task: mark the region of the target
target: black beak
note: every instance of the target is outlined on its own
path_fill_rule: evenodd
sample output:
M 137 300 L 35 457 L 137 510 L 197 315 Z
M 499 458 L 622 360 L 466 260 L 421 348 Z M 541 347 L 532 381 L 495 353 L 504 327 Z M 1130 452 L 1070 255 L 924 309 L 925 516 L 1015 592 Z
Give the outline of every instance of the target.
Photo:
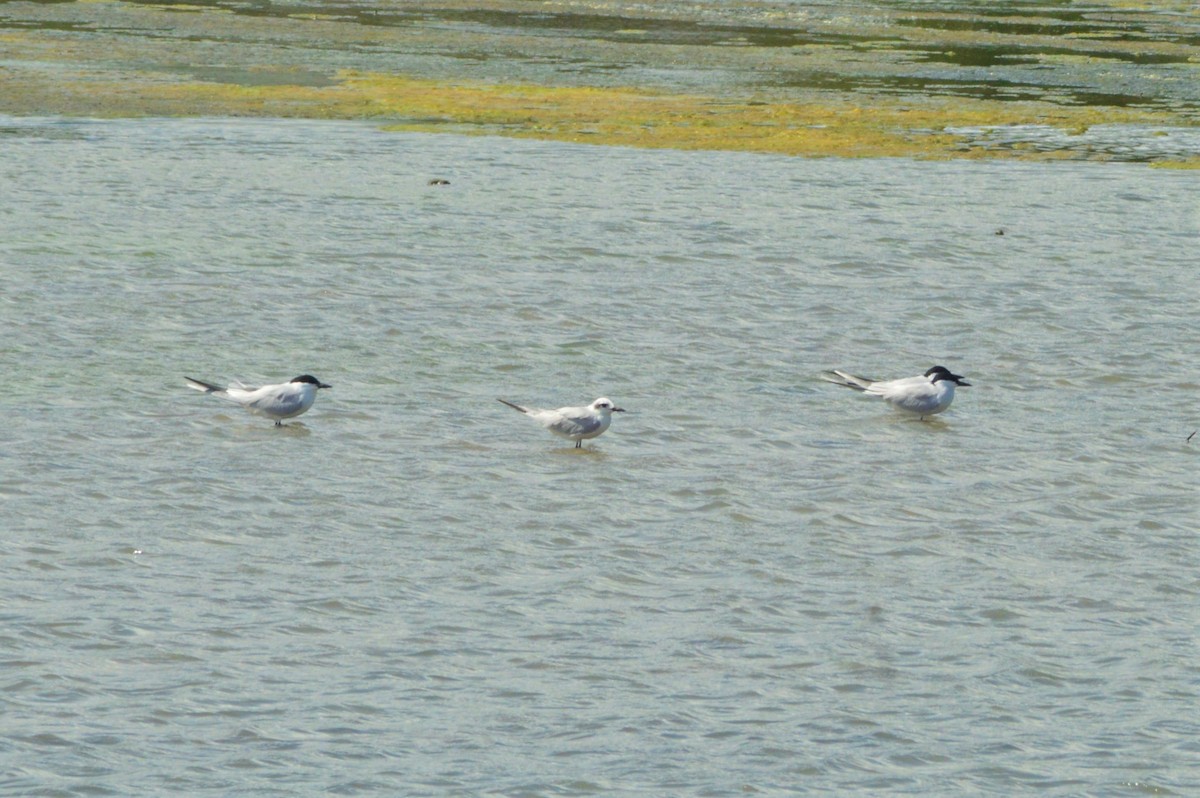
M 962 377 L 954 375 L 951 375 L 951 377 L 959 386 L 964 387 L 971 387 L 970 383 L 964 381 Z
M 318 383 L 318 388 L 321 389 L 325 389 L 332 388 L 333 386 L 329 384 L 322 383 Z
M 614 407 L 611 412 L 626 412 L 623 408 L 615 407 Z

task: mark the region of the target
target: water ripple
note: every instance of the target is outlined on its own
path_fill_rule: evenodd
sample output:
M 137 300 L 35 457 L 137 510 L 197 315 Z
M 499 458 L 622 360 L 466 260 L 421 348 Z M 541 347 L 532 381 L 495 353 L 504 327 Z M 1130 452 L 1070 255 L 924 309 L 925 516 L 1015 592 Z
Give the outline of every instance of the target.
M 1189 177 L 1127 165 L 800 160 L 716 153 L 640 152 L 501 140 L 386 134 L 361 125 L 222 120 L 107 122 L 7 119 L 3 167 L 12 177 L 3 196 L 6 346 L 18 368 L 7 384 L 0 474 L 5 630 L 6 794 L 732 794 L 808 791 L 881 794 L 1193 794 L 1195 548 L 1193 318 L 1186 295 L 1197 220 Z M 915 422 L 815 377 L 830 366 L 888 377 L 937 363 L 953 364 L 975 383 L 937 420 Z M 184 387 L 183 375 L 265 382 L 309 371 L 334 384 L 309 414 L 280 429 Z M 544 406 L 584 401 L 609 394 L 630 411 L 579 452 L 494 402 L 497 396 Z M 428 187 L 426 163 L 454 164 L 451 187 Z

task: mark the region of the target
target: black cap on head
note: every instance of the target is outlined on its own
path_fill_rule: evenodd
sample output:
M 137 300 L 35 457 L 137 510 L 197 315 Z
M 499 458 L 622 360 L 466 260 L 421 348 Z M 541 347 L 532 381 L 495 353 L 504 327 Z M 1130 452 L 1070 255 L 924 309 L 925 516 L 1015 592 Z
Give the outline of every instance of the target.
M 950 380 L 961 386 L 970 387 L 970 384 L 964 381 L 962 376 L 954 374 L 948 369 L 943 366 L 938 365 L 931 368 L 925 372 L 924 376 L 932 377 L 932 382 L 937 382 L 941 380 Z
M 314 385 L 318 388 L 331 388 L 332 386 L 327 384 L 321 383 L 318 379 L 311 375 L 306 374 L 294 378 L 289 382 L 296 383 L 305 383 Z

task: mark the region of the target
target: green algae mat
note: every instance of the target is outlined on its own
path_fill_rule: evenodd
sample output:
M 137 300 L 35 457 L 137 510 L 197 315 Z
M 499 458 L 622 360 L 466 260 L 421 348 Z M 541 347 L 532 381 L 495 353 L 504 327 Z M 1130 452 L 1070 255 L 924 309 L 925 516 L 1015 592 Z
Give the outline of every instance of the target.
M 1177 2 L 874 3 L 722 2 L 592 2 L 521 0 L 486 2 L 112 2 L 0 2 L 0 114 L 112 117 L 230 115 L 371 120 L 401 130 L 490 134 L 627 146 L 738 150 L 816 156 L 982 157 L 1132 159 L 1127 152 L 1090 143 L 1086 131 L 1102 125 L 1125 125 L 1133 135 L 1152 136 L 1200 123 L 1200 5 Z M 1025 126 L 1062 133 L 1053 147 L 1024 146 L 1010 137 L 979 133 Z M 1134 158 L 1165 166 L 1195 167 L 1199 159 L 1189 151 L 1157 152 L 1150 146 Z

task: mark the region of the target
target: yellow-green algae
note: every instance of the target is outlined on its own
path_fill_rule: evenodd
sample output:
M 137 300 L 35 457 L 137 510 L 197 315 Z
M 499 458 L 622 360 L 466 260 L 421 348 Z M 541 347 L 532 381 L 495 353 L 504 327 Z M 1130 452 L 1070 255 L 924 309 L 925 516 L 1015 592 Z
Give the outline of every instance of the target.
M 855 83 L 865 65 L 902 67 L 920 50 L 892 49 L 899 35 L 908 46 L 938 48 L 951 55 L 957 45 L 982 45 L 1080 69 L 1112 70 L 1092 49 L 1058 53 L 1073 37 L 922 27 L 923 19 L 971 21 L 972 14 L 942 10 L 881 17 L 876 30 L 860 19 L 846 32 L 873 36 L 869 47 L 809 41 L 800 46 L 671 48 L 600 40 L 560 42 L 553 38 L 474 35 L 449 25 L 377 26 L 353 24 L 324 15 L 235 16 L 227 9 L 196 5 L 154 6 L 110 1 L 21 7 L 49 26 L 2 33 L 7 62 L 0 68 L 0 112 L 105 116 L 184 115 L 239 115 L 376 120 L 394 129 L 489 134 L 641 147 L 741 150 L 813 156 L 1105 158 L 1082 147 L 1045 152 L 1033 146 L 976 143 L 947 129 L 1035 124 L 1077 133 L 1104 122 L 1166 126 L 1195 124 L 1194 108 L 1164 104 L 1154 111 L 1106 104 L 1060 104 L 1050 83 L 1043 99 L 947 97 L 914 89 L 871 94 Z M 560 85 L 521 72 L 531 51 L 562 59 L 564 47 L 585 49 L 596 62 L 644 58 L 651 68 L 675 57 L 698 59 L 708 67 L 736 64 L 740 74 L 813 70 L 847 77 L 846 90 L 820 90 L 783 84 L 759 92 L 745 82 L 692 94 L 668 85 L 652 89 L 613 85 L 600 73 L 587 77 L 604 85 Z M 462 53 L 488 47 L 490 80 L 470 80 L 444 71 L 425 78 L 373 69 L 376 56 L 368 69 L 338 69 L 331 64 L 349 53 L 394 53 L 425 46 Z M 1156 41 L 1138 37 L 1131 41 L 1080 44 L 1112 53 L 1153 52 L 1185 63 L 1175 73 L 1178 82 L 1198 48 L 1177 40 Z M 495 9 L 513 9 L 512 0 L 494 0 Z M 1177 165 L 1194 169 L 1192 158 Z M 480 3 L 455 3 L 477 9 Z
M 141 80 L 59 79 L 58 91 L 104 97 L 110 115 L 147 114 L 207 114 L 377 120 L 394 130 L 483 134 L 649 148 L 732 150 L 811 156 L 946 158 L 985 157 L 1062 158 L 1073 153 L 1044 153 L 1022 149 L 996 150 L 969 146 L 963 137 L 946 132 L 946 128 L 1036 124 L 1077 131 L 1099 123 L 1163 124 L 1170 121 L 1166 115 L 1143 111 L 1063 107 L 1037 102 L 1018 103 L 962 100 L 863 98 L 863 103 L 740 101 L 621 88 L 565 87 L 459 82 L 453 84 L 384 74 L 342 72 L 334 86 L 250 85 L 189 81 L 163 81 L 160 76 Z
M 983 157 L 1058 158 L 1081 156 L 1071 152 L 1044 152 L 1018 146 L 1002 149 L 969 145 L 963 137 L 945 132 L 945 128 L 1037 124 L 1078 132 L 1100 123 L 1178 124 L 1169 114 L 1107 107 L 1065 107 L 1046 102 L 1023 102 L 907 96 L 902 99 L 856 95 L 842 101 L 742 100 L 619 87 L 570 87 L 458 81 L 453 83 L 377 73 L 342 71 L 325 87 L 290 82 L 291 66 L 243 66 L 241 83 L 186 80 L 161 72 L 64 68 L 52 76 L 9 68 L 2 90 L 9 99 L 25 96 L 42 112 L 108 116 L 183 115 L 230 115 L 379 120 L 394 130 L 483 134 L 651 148 L 736 150 L 810 156 L 946 158 Z M 46 51 L 70 63 L 71 47 L 59 42 L 41 42 Z
M 1170 160 L 1158 161 L 1148 164 L 1153 168 L 1181 170 L 1200 170 L 1200 157 L 1193 157 L 1181 160 Z

